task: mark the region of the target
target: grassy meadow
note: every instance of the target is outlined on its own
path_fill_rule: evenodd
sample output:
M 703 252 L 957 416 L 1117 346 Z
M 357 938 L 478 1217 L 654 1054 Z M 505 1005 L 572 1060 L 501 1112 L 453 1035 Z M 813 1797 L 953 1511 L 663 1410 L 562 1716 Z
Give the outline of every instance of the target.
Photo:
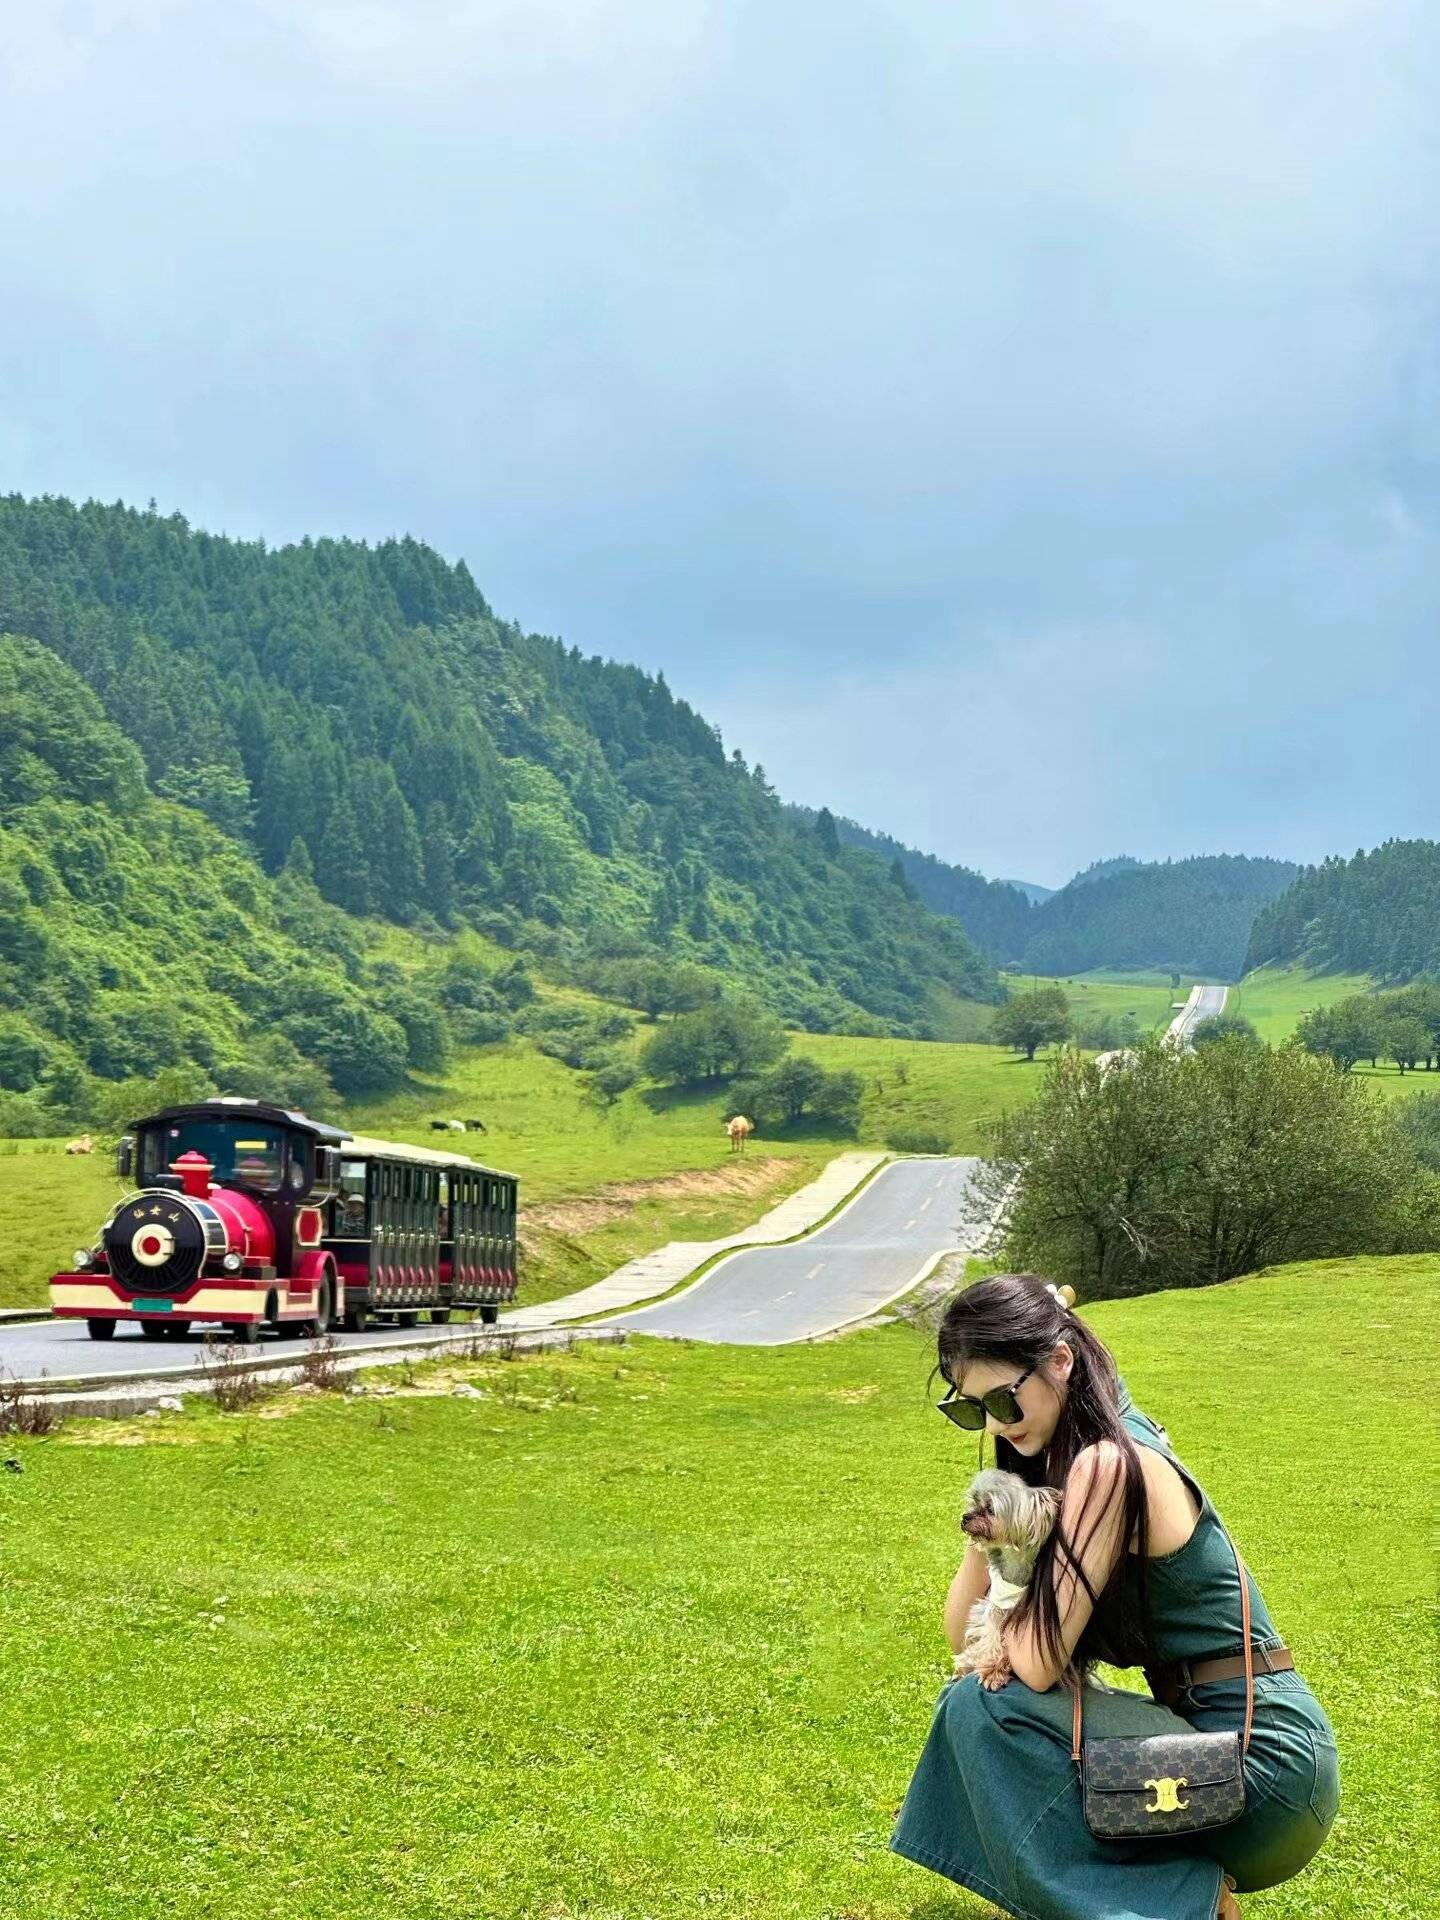
M 1353 995 L 1368 993 L 1373 984 L 1368 975 L 1333 974 L 1317 975 L 1298 968 L 1269 967 L 1258 969 L 1230 989 L 1225 1010 L 1244 1015 L 1267 1042 L 1277 1043 L 1292 1035 L 1304 1015 Z
M 360 1911 L 380 1920 L 994 1920 L 986 1903 L 888 1852 L 887 1839 L 949 1664 L 939 1617 L 960 1550 L 956 1516 L 976 1455 L 926 1404 L 929 1343 L 905 1321 L 833 1340 L 772 1350 L 654 1341 L 419 1369 L 389 1398 L 277 1397 L 255 1410 L 75 1424 L 48 1438 L 6 1441 L 24 1471 L 0 1475 L 0 1621 L 17 1658 L 0 1702 L 3 1920 L 313 1920 Z M 1436 1622 L 1431 1544 L 1412 1490 L 1436 1483 L 1435 1348 L 1427 1329 L 1440 1258 L 1405 1257 L 1277 1269 L 1227 1286 L 1096 1305 L 1086 1315 L 1219 1508 L 1340 1739 L 1343 1803 L 1326 1847 L 1299 1879 L 1244 1900 L 1247 1920 L 1366 1920 L 1419 1913 L 1440 1854 L 1414 1760 Z
M 1374 984 L 1368 975 L 1340 974 L 1317 975 L 1293 968 L 1264 968 L 1255 971 L 1230 992 L 1226 1010 L 1241 1012 L 1272 1045 L 1291 1036 L 1304 1014 L 1346 998 L 1371 991 Z M 1440 1087 L 1440 1075 L 1422 1070 L 1402 1073 L 1392 1061 L 1381 1060 L 1374 1066 L 1363 1060 L 1350 1069 L 1354 1078 L 1372 1085 L 1383 1097 L 1404 1099 Z

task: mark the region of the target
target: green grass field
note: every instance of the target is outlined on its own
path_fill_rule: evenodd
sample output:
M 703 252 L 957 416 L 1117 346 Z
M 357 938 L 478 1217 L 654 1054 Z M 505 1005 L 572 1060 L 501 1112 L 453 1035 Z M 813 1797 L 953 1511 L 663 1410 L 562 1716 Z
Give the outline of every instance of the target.
M 1266 968 L 1255 970 L 1229 992 L 1225 1010 L 1240 1013 L 1253 1024 L 1262 1037 L 1274 1044 L 1291 1036 L 1304 1014 L 1356 994 L 1368 993 L 1373 983 L 1367 975 L 1316 975 L 1297 968 Z
M 1089 973 L 1063 977 L 1038 976 L 1041 985 L 1061 985 L 1076 1019 L 1102 1014 L 1133 1014 L 1143 1031 L 1168 1025 L 1174 1016 L 1172 1002 L 1184 1003 L 1196 978 L 1183 975 L 1179 989 L 1171 990 L 1169 973 L 1149 972 L 1126 973 L 1097 969 Z M 1026 974 L 1009 978 L 1012 992 L 1025 992 L 1034 984 L 1036 976 Z
M 642 1340 L 535 1360 L 456 1362 L 387 1400 L 280 1397 L 257 1411 L 74 1425 L 54 1438 L 6 1442 L 24 1472 L 0 1474 L 1 1621 L 14 1655 L 0 1705 L 1 1911 L 6 1920 L 320 1920 L 361 1911 L 375 1920 L 962 1920 L 994 1909 L 887 1851 L 887 1838 L 949 1664 L 939 1618 L 960 1548 L 955 1518 L 976 1454 L 926 1404 L 929 1344 L 904 1322 L 829 1342 L 767 1351 Z M 1247 1920 L 1418 1916 L 1440 1861 L 1417 1767 L 1436 1619 L 1431 1543 L 1414 1491 L 1436 1484 L 1435 1348 L 1427 1330 L 1440 1259 L 1415 1257 L 1281 1269 L 1228 1286 L 1094 1306 L 1086 1315 L 1222 1513 L 1339 1737 L 1344 1800 L 1326 1848 L 1297 1881 L 1245 1900 Z M 453 1398 L 457 1375 L 488 1397 Z
M 1254 972 L 1229 994 L 1226 1011 L 1238 1011 L 1251 1021 L 1263 1037 L 1274 1045 L 1293 1034 L 1301 1018 L 1307 1013 L 1353 995 L 1368 993 L 1374 985 L 1367 975 L 1314 975 L 1299 969 L 1262 968 Z M 1440 1088 L 1440 1074 L 1422 1071 L 1402 1073 L 1393 1062 L 1383 1061 L 1374 1066 L 1362 1061 L 1351 1070 L 1355 1078 L 1370 1084 L 1386 1099 L 1404 1099 Z

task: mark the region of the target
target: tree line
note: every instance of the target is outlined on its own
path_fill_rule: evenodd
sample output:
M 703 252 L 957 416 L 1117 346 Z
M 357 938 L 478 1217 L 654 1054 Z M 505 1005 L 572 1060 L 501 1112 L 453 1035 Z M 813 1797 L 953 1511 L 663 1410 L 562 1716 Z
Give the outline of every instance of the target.
M 1270 964 L 1299 964 L 1317 971 L 1364 972 L 1385 983 L 1402 983 L 1440 972 L 1440 842 L 1390 839 L 1371 851 L 1358 850 L 1349 860 L 1339 855 L 1300 870 L 1291 885 L 1256 916 L 1245 960 L 1246 970 Z

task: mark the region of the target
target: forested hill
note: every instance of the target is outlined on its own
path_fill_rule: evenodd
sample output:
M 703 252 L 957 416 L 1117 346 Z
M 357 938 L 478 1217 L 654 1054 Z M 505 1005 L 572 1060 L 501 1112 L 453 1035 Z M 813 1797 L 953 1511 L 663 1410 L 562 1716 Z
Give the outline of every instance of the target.
M 838 815 L 833 821 L 841 843 L 871 851 L 891 867 L 896 860 L 919 899 L 935 912 L 957 919 L 970 937 L 998 966 L 1023 955 L 1031 924 L 1031 902 L 1025 893 L 1012 882 L 988 879 L 969 868 L 952 865 Z M 795 804 L 787 809 L 797 821 L 815 827 L 819 817 L 816 810 Z
M 842 817 L 832 823 L 841 841 L 871 850 L 907 881 L 927 906 L 954 917 L 998 966 L 1051 974 L 1068 974 L 1098 968 L 1165 968 L 1239 978 L 1255 913 L 1284 890 L 1299 870 L 1290 862 L 1223 855 L 1144 864 L 1126 854 L 1094 862 L 1062 888 L 1033 903 L 1015 883 L 987 879 L 970 869 L 954 866 Z M 789 811 L 807 827 L 822 820 L 814 810 L 794 805 Z
M 1252 930 L 1246 967 L 1295 961 L 1317 970 L 1369 973 L 1387 983 L 1402 983 L 1423 975 L 1440 975 L 1440 844 L 1431 841 L 1391 839 L 1369 853 L 1360 850 L 1349 860 L 1337 856 L 1300 870 L 1292 885 L 1259 914 Z
M 1128 867 L 1096 879 L 1084 874 L 1032 911 L 1032 932 L 1024 954 L 1027 969 L 1065 975 L 1097 967 L 1134 968 L 1163 967 L 1233 979 L 1240 977 L 1254 915 L 1288 885 L 1297 871 L 1291 862 L 1218 854 Z
M 348 912 L 451 926 L 467 921 L 502 941 L 563 962 L 657 952 L 719 968 L 797 1026 L 834 1029 L 866 1012 L 900 1031 L 922 1030 L 934 989 L 996 999 L 994 974 L 955 922 L 929 913 L 878 857 L 794 822 L 764 776 L 656 676 L 591 656 L 497 618 L 466 570 L 409 538 L 374 545 L 326 538 L 277 549 L 197 532 L 178 514 L 12 496 L 0 500 L 0 631 L 34 638 L 93 688 L 109 721 L 137 747 L 153 794 L 201 812 L 268 873 L 313 873 L 322 896 Z

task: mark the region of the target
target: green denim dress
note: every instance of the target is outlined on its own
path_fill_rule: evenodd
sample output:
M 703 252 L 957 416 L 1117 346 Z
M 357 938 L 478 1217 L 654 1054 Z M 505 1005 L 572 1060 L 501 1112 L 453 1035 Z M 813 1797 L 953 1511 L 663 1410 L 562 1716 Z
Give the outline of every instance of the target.
M 1097 1839 L 1083 1817 L 1079 1771 L 1071 1757 L 1072 1697 L 1060 1686 L 1039 1694 L 1017 1677 L 991 1692 L 972 1673 L 942 1686 L 928 1736 L 895 1823 L 891 1849 L 981 1895 L 1022 1920 L 1214 1920 L 1224 1873 L 1244 1892 L 1270 1887 L 1297 1875 L 1319 1850 L 1336 1816 L 1340 1795 L 1337 1743 L 1329 1718 L 1299 1672 L 1265 1673 L 1256 1669 L 1250 1746 L 1244 1762 L 1246 1808 L 1238 1821 L 1170 1841 Z M 1178 1550 L 1148 1559 L 1153 1632 L 1165 1663 L 1243 1652 L 1239 1589 L 1233 1552 L 1215 1509 L 1194 1477 L 1175 1457 L 1161 1429 L 1133 1404 L 1122 1379 L 1119 1413 L 1133 1441 L 1162 1451 L 1196 1494 L 1202 1510 L 1191 1536 Z M 1173 1712 L 1146 1694 L 1086 1686 L 1083 1707 L 1083 1738 L 1244 1728 L 1245 1679 L 1191 1684 Z M 1248 1568 L 1253 1647 L 1282 1643 Z M 1134 1555 L 1126 1555 L 1117 1580 L 1138 1578 Z

